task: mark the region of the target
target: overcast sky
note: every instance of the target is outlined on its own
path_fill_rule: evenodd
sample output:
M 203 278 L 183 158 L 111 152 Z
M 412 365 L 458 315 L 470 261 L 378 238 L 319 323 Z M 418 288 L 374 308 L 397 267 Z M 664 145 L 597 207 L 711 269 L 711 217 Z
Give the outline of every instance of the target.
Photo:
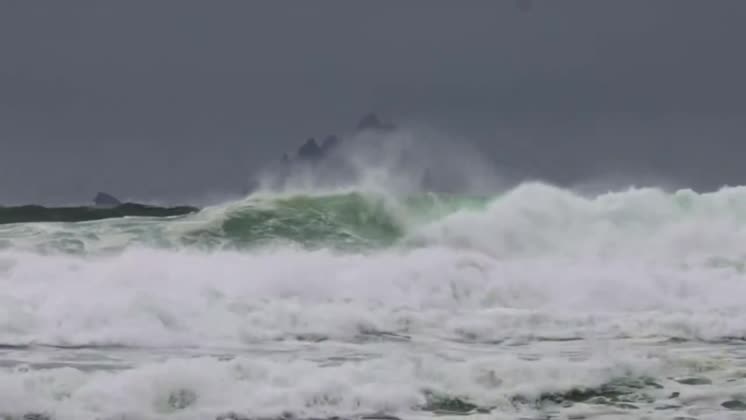
M 299 1 L 189 1 L 183 0 L 55 1 L 0 0 L 0 203 L 39 202 L 87 202 L 99 189 L 136 200 L 193 201 L 242 189 L 253 169 L 297 147 L 306 137 L 350 130 L 362 114 L 372 110 L 391 120 L 425 123 L 461 140 L 472 142 L 507 172 L 569 184 L 610 177 L 652 180 L 701 188 L 746 183 L 746 53 L 746 0 L 535 0 L 530 11 L 521 11 L 513 0 Z

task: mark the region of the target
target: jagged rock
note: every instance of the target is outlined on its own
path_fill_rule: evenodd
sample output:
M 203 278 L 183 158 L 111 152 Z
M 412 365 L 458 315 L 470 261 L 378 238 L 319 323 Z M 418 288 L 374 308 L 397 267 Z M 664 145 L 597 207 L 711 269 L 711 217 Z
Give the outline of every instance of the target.
M 358 131 L 372 130 L 381 131 L 391 130 L 395 128 L 394 124 L 387 123 L 383 123 L 375 113 L 370 113 L 363 116 L 360 120 L 357 126 Z
M 371 113 L 363 116 L 358 123 L 357 128 L 358 130 L 375 129 L 380 127 L 381 123 L 377 115 L 373 113 Z
M 333 135 L 330 135 L 326 137 L 322 143 L 321 148 L 323 154 L 326 155 L 340 144 L 340 140 L 337 136 Z
M 338 147 L 341 142 L 340 138 L 332 134 L 324 138 L 320 146 L 315 138 L 309 138 L 299 147 L 296 153 L 298 160 L 315 161 L 320 160 L 328 156 L 331 151 Z M 375 113 L 371 113 L 362 117 L 357 126 L 358 131 L 372 130 L 377 131 L 383 131 L 392 130 L 396 127 L 392 124 L 382 122 Z M 282 157 L 281 162 L 290 164 L 291 160 L 285 152 Z
M 306 170 L 309 165 L 314 168 L 313 179 L 323 183 L 335 184 L 356 176 L 356 168 L 335 151 L 348 139 L 331 134 L 318 141 L 312 137 L 307 139 L 294 153 L 282 155 L 281 160 L 275 164 L 276 174 L 275 184 L 279 185 L 301 173 L 296 173 L 296 169 Z M 357 127 L 358 132 L 384 133 L 397 129 L 394 125 L 380 120 L 376 113 L 370 113 L 361 118 Z M 407 162 L 402 162 L 404 167 L 408 167 Z
M 316 160 L 322 157 L 323 153 L 321 149 L 314 138 L 309 138 L 298 150 L 297 155 L 299 159 L 308 160 Z
M 119 200 L 110 194 L 103 192 L 98 192 L 94 198 L 94 204 L 97 206 L 117 206 L 123 203 Z

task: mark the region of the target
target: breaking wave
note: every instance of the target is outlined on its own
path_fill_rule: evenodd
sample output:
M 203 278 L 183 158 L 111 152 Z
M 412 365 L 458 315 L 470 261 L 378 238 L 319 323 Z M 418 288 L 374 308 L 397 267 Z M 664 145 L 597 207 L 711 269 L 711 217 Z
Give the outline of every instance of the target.
M 0 416 L 44 415 L 56 419 L 252 418 L 349 417 L 378 413 L 420 418 L 424 415 L 485 415 L 497 418 L 537 416 L 547 410 L 588 417 L 634 412 L 653 418 L 717 413 L 746 407 L 742 393 L 746 367 L 742 343 L 746 337 L 746 187 L 733 187 L 706 194 L 645 188 L 589 196 L 539 183 L 528 183 L 492 197 L 437 194 L 400 195 L 358 190 L 320 194 L 259 194 L 185 215 L 128 217 L 73 222 L 13 223 L 0 227 Z
M 701 194 L 685 189 L 670 194 L 655 188 L 633 189 L 588 197 L 544 184 L 525 184 L 496 196 L 463 196 L 433 193 L 402 196 L 360 191 L 333 194 L 257 195 L 190 214 L 133 216 L 72 223 L 21 223 L 0 225 L 0 249 L 80 253 L 121 250 L 135 245 L 163 249 L 197 249 L 206 250 L 259 248 L 269 246 L 297 246 L 309 249 L 331 249 L 348 252 L 371 249 L 443 246 L 459 249 L 472 249 L 496 257 L 523 256 L 637 256 L 660 258 L 707 258 L 714 264 L 741 264 L 746 243 L 746 188 L 737 187 Z M 171 208 L 175 212 L 190 208 Z M 149 211 L 169 211 L 164 208 Z

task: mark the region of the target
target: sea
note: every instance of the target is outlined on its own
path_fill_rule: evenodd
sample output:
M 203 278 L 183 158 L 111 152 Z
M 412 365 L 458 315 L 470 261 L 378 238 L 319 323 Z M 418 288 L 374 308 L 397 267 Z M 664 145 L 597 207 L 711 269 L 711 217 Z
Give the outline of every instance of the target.
M 746 419 L 746 187 L 726 187 L 704 194 L 685 189 L 627 188 L 589 195 L 538 182 L 526 182 L 494 195 L 470 195 L 423 193 L 401 195 L 363 188 L 334 191 L 262 192 L 187 214 L 171 216 L 131 216 L 71 222 L 0 223 L 0 420 L 138 420 L 341 419 L 349 420 L 490 419 L 648 419 L 653 420 Z

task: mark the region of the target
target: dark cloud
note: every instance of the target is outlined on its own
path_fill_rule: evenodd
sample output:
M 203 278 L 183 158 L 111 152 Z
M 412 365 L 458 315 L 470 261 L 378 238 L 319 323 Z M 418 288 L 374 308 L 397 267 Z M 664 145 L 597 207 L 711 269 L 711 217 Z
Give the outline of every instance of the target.
M 0 201 L 83 201 L 101 189 L 136 198 L 182 200 L 240 190 L 256 167 L 299 145 L 306 138 L 351 129 L 360 115 L 374 109 L 395 120 L 422 120 L 474 142 L 510 172 L 571 183 L 598 176 L 644 174 L 702 187 L 741 182 L 746 173 L 739 157 L 744 151 L 746 103 L 746 59 L 741 52 L 745 33 L 746 3 L 740 0 L 699 1 L 695 0 L 576 0 L 520 2 L 505 0 L 376 2 L 326 1 L 126 1 L 9 1 L 0 4 Z

